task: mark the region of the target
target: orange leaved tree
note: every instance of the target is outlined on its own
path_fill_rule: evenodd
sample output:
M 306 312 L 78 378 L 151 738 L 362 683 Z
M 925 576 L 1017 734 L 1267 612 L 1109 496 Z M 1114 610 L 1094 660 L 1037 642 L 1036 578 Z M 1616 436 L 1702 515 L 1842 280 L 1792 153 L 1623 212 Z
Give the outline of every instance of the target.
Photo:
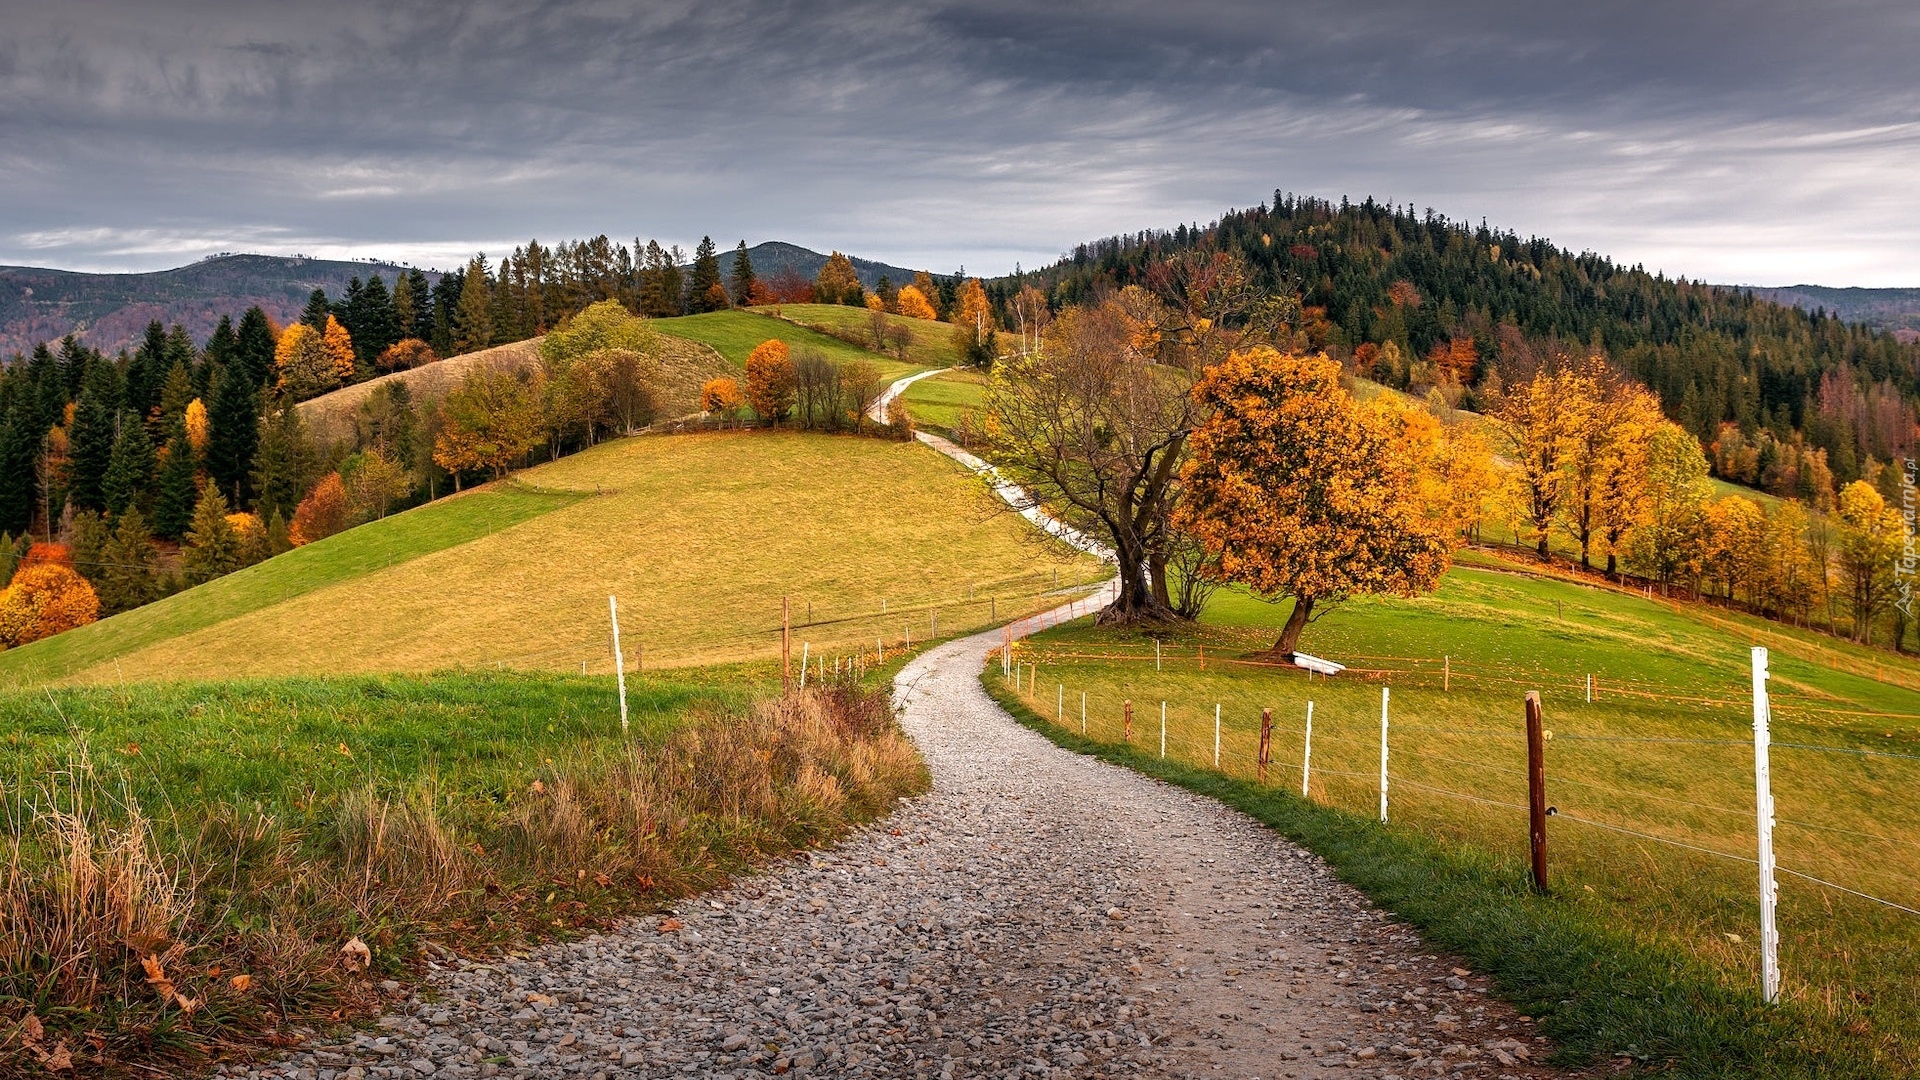
M 1185 492 L 1174 519 L 1204 547 L 1213 577 L 1245 585 L 1270 601 L 1291 597 L 1296 601 L 1273 651 L 1290 655 L 1314 612 L 1355 594 L 1412 595 L 1432 590 L 1448 566 L 1456 541 L 1451 523 L 1431 500 L 1430 458 L 1407 440 L 1423 426 L 1405 423 L 1399 403 L 1384 397 L 1361 407 L 1339 385 L 1340 365 L 1325 355 L 1287 355 L 1265 346 L 1235 352 L 1206 371 L 1193 394 L 1209 415 L 1193 433 L 1184 478 Z
M 901 288 L 896 297 L 895 305 L 897 313 L 907 317 L 930 320 L 937 319 L 937 313 L 925 294 L 915 285 L 908 285 Z
M 342 531 L 347 526 L 348 514 L 346 491 L 338 471 L 328 473 L 299 504 L 289 527 L 289 538 L 295 546 L 305 545 Z
M 99 614 L 99 601 L 92 586 L 69 567 L 54 562 L 24 566 L 0 595 L 0 646 L 17 647 L 95 621 Z
M 745 393 L 748 402 L 762 419 L 776 423 L 792 408 L 795 393 L 796 375 L 787 344 L 779 339 L 769 339 L 754 348 L 747 359 L 746 368 L 747 384 Z
M 341 384 L 351 384 L 356 379 L 356 356 L 351 336 L 344 326 L 333 316 L 328 315 L 323 334 L 323 342 L 333 367 L 334 374 Z
M 746 400 L 736 380 L 720 376 L 704 383 L 701 392 L 701 405 L 703 410 L 723 418 L 731 419 Z
M 540 403 L 535 393 L 512 372 L 483 367 L 474 369 L 443 402 L 443 426 L 436 439 L 433 460 L 454 475 L 457 491 L 463 473 L 484 469 L 499 477 L 541 442 L 544 432 Z

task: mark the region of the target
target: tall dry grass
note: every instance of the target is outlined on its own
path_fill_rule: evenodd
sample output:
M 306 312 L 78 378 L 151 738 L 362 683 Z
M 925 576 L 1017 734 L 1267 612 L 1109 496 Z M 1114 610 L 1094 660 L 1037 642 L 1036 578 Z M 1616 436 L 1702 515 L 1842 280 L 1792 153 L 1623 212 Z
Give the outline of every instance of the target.
M 848 680 L 737 711 L 697 715 L 661 739 L 541 762 L 528 786 L 491 800 L 453 800 L 427 776 L 401 790 L 353 789 L 297 827 L 253 806 L 178 802 L 156 820 L 129 798 L 105 796 L 110 786 L 81 753 L 64 773 L 4 798 L 11 815 L 0 862 L 0 1075 L 42 1073 L 57 1049 L 83 1075 L 134 1063 L 178 1068 L 234 1047 L 278 1042 L 290 1024 L 338 1018 L 378 1006 L 380 979 L 405 976 L 427 957 L 587 929 L 714 885 L 767 857 L 827 841 L 927 783 L 919 758 L 896 728 L 888 697 Z M 369 947 L 370 967 L 341 948 L 351 939 Z

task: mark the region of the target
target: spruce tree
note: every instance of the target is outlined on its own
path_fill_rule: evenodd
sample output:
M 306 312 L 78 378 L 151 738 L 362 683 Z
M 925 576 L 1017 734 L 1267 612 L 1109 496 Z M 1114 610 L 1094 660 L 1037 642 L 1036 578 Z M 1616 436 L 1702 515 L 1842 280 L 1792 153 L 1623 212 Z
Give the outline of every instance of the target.
M 167 359 L 168 346 L 166 329 L 160 321 L 154 320 L 148 323 L 142 342 L 135 350 L 125 369 L 124 385 L 125 405 L 144 420 L 159 401 L 160 391 L 168 369 Z
M 269 557 L 280 555 L 292 550 L 293 546 L 287 521 L 276 508 L 266 519 L 265 533 Z
M 76 405 L 73 424 L 69 436 L 69 464 L 67 501 L 76 508 L 99 511 L 107 507 L 103 485 L 112 457 L 121 405 L 118 378 L 112 364 L 101 360 L 90 365 L 83 390 Z
M 59 361 L 64 394 L 63 401 L 75 401 L 81 393 L 89 366 L 100 357 L 98 353 L 81 343 L 75 334 L 70 333 L 62 339 Z
M 48 346 L 43 342 L 35 348 L 28 362 L 27 372 L 34 408 L 33 419 L 41 434 L 63 421 L 64 408 L 69 398 L 59 366 Z
M 733 260 L 730 284 L 734 305 L 744 307 L 752 303 L 752 294 L 756 278 L 747 246 L 742 239 L 736 247 Z
M 166 459 L 161 468 L 155 491 L 153 527 L 156 534 L 170 540 L 179 540 L 190 526 L 197 495 L 197 462 L 183 424 L 175 424 L 166 446 Z
M 209 337 L 204 359 L 212 365 L 223 366 L 232 362 L 239 352 L 239 340 L 230 316 L 222 315 L 215 329 Z
M 714 290 L 721 287 L 721 274 L 714 243 L 710 236 L 704 236 L 696 249 L 689 279 L 688 295 L 690 311 L 701 312 L 714 310 L 717 305 Z
M 240 566 L 240 539 L 227 518 L 228 504 L 217 489 L 208 483 L 201 490 L 191 525 L 182 548 L 183 567 L 189 584 L 199 584 L 231 572 Z
M 101 482 L 107 513 L 117 516 L 142 502 L 152 481 L 155 465 L 155 455 L 144 424 L 130 409 L 122 412 L 110 454 L 109 466 Z
M 0 430 L 0 530 L 17 535 L 25 533 L 31 528 L 37 493 L 37 476 L 36 461 L 44 429 L 39 424 L 36 400 L 32 394 L 16 391 Z
M 158 563 L 146 521 L 138 509 L 129 509 L 119 517 L 104 548 L 99 575 L 92 579 L 101 605 L 101 616 L 109 616 L 141 606 L 159 598 Z
M 456 308 L 453 330 L 453 352 L 458 355 L 490 347 L 493 339 L 492 306 L 492 291 L 484 256 L 480 256 L 471 261 L 466 268 Z
M 416 314 L 415 294 L 410 277 L 406 272 L 397 275 L 391 298 L 394 318 L 395 341 L 400 340 L 411 336 Z
M 75 571 L 90 581 L 97 581 L 102 574 L 102 563 L 105 559 L 105 548 L 110 536 L 110 530 L 101 515 L 91 510 L 82 510 L 73 514 L 67 528 L 67 537 Z
M 458 269 L 441 277 L 432 289 L 431 320 L 430 334 L 422 340 L 428 340 L 438 355 L 445 357 L 453 355 L 453 346 L 457 307 L 464 288 L 465 269 Z
M 272 370 L 276 341 L 269 319 L 263 309 L 256 305 L 248 309 L 243 315 L 236 335 L 236 352 L 229 368 L 236 366 L 244 376 L 248 393 L 255 392 L 265 385 Z
M 278 511 L 286 519 L 291 518 L 315 477 L 319 455 L 309 439 L 297 410 L 289 402 L 275 412 L 262 427 L 252 475 L 256 501 L 256 512 L 263 515 Z
M 248 486 L 259 441 L 259 392 L 252 380 L 247 361 L 230 365 L 215 382 L 213 398 L 208 411 L 208 440 L 205 466 L 214 484 L 224 493 L 233 494 L 236 500 L 246 498 L 250 491 Z
M 301 321 L 318 331 L 324 331 L 326 318 L 334 313 L 323 288 L 315 288 L 311 293 L 307 304 L 302 313 Z
M 406 275 L 413 298 L 414 307 L 411 326 L 403 327 L 404 334 L 431 343 L 434 335 L 435 312 L 438 301 L 435 291 L 428 281 L 424 272 L 418 268 L 411 268 Z
M 169 429 L 174 421 L 183 419 L 188 405 L 196 396 L 188 364 L 176 362 L 164 380 L 159 397 L 159 412 L 156 430 L 164 432 Z

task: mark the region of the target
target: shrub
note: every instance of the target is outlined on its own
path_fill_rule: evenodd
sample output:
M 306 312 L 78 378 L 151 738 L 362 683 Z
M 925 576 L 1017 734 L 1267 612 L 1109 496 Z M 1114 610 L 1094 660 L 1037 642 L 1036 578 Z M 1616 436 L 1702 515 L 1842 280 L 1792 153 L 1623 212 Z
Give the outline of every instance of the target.
M 395 343 L 383 351 L 375 361 L 376 368 L 383 372 L 394 372 L 408 370 L 436 362 L 440 359 L 428 343 L 416 338 L 408 338 Z
M 290 540 L 297 546 L 314 542 L 341 531 L 347 526 L 348 516 L 347 498 L 339 472 L 332 472 L 327 474 L 299 504 L 289 529 Z
M 755 347 L 748 358 L 746 366 L 747 381 L 746 394 L 747 400 L 762 419 L 775 423 L 785 415 L 793 405 L 795 390 L 795 372 L 786 343 L 777 339 L 770 339 Z
M 11 647 L 22 645 L 95 621 L 99 615 L 99 600 L 92 586 L 70 568 L 56 563 L 28 565 L 17 573 L 4 593 L 0 593 L 0 646 Z

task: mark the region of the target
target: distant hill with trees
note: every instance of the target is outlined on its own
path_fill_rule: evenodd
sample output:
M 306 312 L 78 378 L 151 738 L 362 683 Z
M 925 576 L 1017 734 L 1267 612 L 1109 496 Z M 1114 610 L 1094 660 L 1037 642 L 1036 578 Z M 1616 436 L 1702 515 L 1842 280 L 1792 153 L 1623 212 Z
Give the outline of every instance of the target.
M 381 275 L 389 284 L 408 271 L 394 264 L 246 254 L 219 255 L 173 270 L 133 274 L 103 274 L 0 265 L 0 356 L 31 350 L 36 344 L 76 333 L 82 343 L 109 354 L 138 345 L 148 323 L 181 324 L 195 340 L 206 340 L 221 318 L 257 305 L 282 326 L 296 319 L 315 288 L 342 295 L 351 280 Z M 438 280 L 438 273 L 427 272 L 428 281 Z
M 792 275 L 810 282 L 814 281 L 831 256 L 792 244 L 776 241 L 768 241 L 746 249 L 758 276 L 769 279 Z M 882 277 L 886 278 L 896 287 L 913 282 L 916 271 L 875 261 L 848 256 L 859 282 L 869 290 L 877 290 Z
M 1920 341 L 1920 288 L 1887 288 L 1833 287 L 1803 284 L 1776 288 L 1739 286 L 1733 287 L 1752 292 L 1756 298 L 1837 316 L 1843 321 L 1861 323 L 1873 328 L 1893 333 L 1907 341 Z
M 1272 204 L 1228 212 L 1210 225 L 1146 231 L 1081 244 L 1052 266 L 989 283 L 1003 326 L 1024 286 L 1040 288 L 1054 309 L 1081 304 L 1117 286 L 1140 283 L 1162 294 L 1199 284 L 1160 280 L 1182 265 L 1182 252 L 1220 253 L 1243 261 L 1250 290 L 1299 298 L 1299 346 L 1327 349 L 1354 372 L 1421 395 L 1437 390 L 1453 404 L 1482 410 L 1558 355 L 1578 360 L 1596 351 L 1655 392 L 1665 413 L 1700 439 L 1717 476 L 1783 493 L 1799 493 L 1814 475 L 1844 482 L 1880 473 L 1876 465 L 1913 451 L 1920 389 L 1920 345 L 1847 319 L 1830 306 L 1822 313 L 1775 302 L 1754 290 L 1665 277 L 1591 252 L 1573 253 L 1541 238 L 1376 201 L 1330 201 L 1275 191 Z

